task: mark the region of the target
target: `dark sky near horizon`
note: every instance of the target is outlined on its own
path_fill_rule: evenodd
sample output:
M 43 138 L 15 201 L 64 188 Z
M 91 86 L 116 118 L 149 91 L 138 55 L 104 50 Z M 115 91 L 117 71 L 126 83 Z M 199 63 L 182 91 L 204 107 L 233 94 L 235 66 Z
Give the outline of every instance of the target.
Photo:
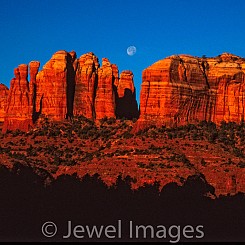
M 245 58 L 245 0 L 239 0 L 105 0 L 0 0 L 0 32 L 1 36 L 0 55 L 0 82 L 8 86 L 13 74 L 13 69 L 23 62 L 27 64 L 33 60 L 39 60 L 42 66 L 51 58 L 52 54 L 59 50 L 76 51 L 78 57 L 87 52 L 94 52 L 101 62 L 102 57 L 107 57 L 113 63 L 117 64 L 120 72 L 128 69 L 134 71 L 134 79 L 137 91 L 137 97 L 139 97 L 142 70 L 155 62 L 173 54 L 190 54 L 194 56 L 215 56 L 227 51 Z M 128 56 L 126 50 L 129 45 L 136 45 L 137 51 L 134 56 Z

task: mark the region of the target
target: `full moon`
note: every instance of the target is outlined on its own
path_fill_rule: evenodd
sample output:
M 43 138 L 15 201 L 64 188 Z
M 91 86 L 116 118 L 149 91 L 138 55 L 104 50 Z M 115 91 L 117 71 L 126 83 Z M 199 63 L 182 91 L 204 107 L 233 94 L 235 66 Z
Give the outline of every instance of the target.
M 127 49 L 127 53 L 129 56 L 133 56 L 136 52 L 136 47 L 134 46 L 129 46 Z

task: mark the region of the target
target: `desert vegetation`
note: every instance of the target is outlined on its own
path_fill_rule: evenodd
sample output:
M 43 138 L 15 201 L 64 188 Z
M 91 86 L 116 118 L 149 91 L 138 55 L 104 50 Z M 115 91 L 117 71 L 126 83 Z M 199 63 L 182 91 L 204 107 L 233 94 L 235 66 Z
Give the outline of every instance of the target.
M 192 124 L 169 128 L 164 126 L 160 127 L 152 126 L 132 134 L 135 123 L 124 118 L 117 120 L 113 118 L 104 118 L 95 122 L 81 116 L 60 122 L 55 122 L 42 116 L 38 123 L 38 127 L 26 133 L 19 131 L 9 131 L 5 134 L 1 134 L 0 154 L 4 165 L 10 166 L 14 163 L 18 163 L 43 168 L 57 177 L 65 172 L 70 174 L 77 173 L 81 178 L 85 174 L 100 174 L 101 178 L 110 186 L 114 184 L 119 175 L 125 176 L 129 175 L 136 180 L 132 188 L 138 188 L 144 184 L 159 181 L 161 187 L 170 182 L 175 182 L 181 184 L 181 179 L 185 179 L 190 175 L 197 173 L 203 174 L 212 181 L 213 176 L 217 176 L 217 183 L 212 184 L 219 186 L 219 181 L 229 181 L 237 170 L 241 177 L 245 167 L 244 151 L 245 131 L 245 125 L 242 121 L 240 124 L 222 122 L 220 127 L 211 122 L 203 121 L 196 125 Z M 237 186 L 233 191 L 241 190 L 242 186 Z M 225 187 L 220 193 L 229 192 Z M 224 177 L 222 173 L 228 173 Z

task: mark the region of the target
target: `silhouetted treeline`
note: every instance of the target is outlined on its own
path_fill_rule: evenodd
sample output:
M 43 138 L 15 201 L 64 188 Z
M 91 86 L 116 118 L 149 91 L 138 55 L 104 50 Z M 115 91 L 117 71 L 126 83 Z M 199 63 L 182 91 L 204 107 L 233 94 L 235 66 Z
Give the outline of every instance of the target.
M 130 177 L 123 179 L 119 176 L 115 185 L 109 188 L 101 181 L 99 175 L 91 176 L 86 175 L 81 181 L 76 175 L 63 175 L 54 180 L 45 170 L 16 164 L 11 171 L 0 164 L 0 241 L 64 241 L 62 236 L 67 234 L 67 222 L 72 221 L 73 226 L 78 225 L 103 226 L 110 225 L 117 225 L 120 219 L 122 223 L 122 238 L 109 239 L 103 236 L 97 241 L 142 241 L 169 241 L 169 239 L 150 238 L 146 239 L 129 239 L 129 232 L 127 228 L 131 220 L 134 224 L 155 226 L 162 225 L 167 227 L 174 225 L 184 226 L 189 225 L 195 226 L 202 225 L 205 236 L 201 239 L 190 239 L 190 241 L 245 241 L 245 197 L 243 193 L 232 196 L 214 198 L 214 188 L 207 183 L 204 176 L 198 175 L 189 177 L 182 187 L 174 183 L 168 184 L 160 192 L 158 183 L 147 185 L 136 190 L 132 191 Z M 45 238 L 41 231 L 41 227 L 47 221 L 52 221 L 58 226 L 58 232 L 54 238 Z M 91 241 L 94 239 L 79 239 L 72 237 L 67 241 Z M 189 241 L 182 236 L 180 241 Z

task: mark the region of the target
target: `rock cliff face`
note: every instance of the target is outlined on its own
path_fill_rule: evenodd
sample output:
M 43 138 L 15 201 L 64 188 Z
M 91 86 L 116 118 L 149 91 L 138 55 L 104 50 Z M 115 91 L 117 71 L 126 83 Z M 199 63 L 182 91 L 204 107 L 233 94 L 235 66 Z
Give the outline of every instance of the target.
M 114 79 L 115 79 L 114 75 L 117 69 L 114 65 L 114 69 L 113 71 L 112 65 L 107 58 L 103 58 L 102 63 L 102 67 L 98 69 L 98 83 L 96 91 L 95 104 L 96 119 L 101 119 L 105 117 L 111 118 L 109 117 L 115 118 L 115 114 L 116 106 L 115 102 Z
M 9 89 L 4 84 L 0 84 L 0 123 L 3 123 L 4 121 L 5 113 L 7 105 L 7 99 L 9 91 Z
M 96 91 L 97 81 L 98 77 L 97 70 L 99 66 L 99 62 L 97 57 L 92 53 L 88 53 L 83 55 L 77 60 L 77 67 L 75 67 L 76 72 L 75 83 L 75 87 L 74 110 L 74 115 L 82 115 L 90 119 L 96 118 L 95 117 L 95 110 L 94 106 Z
M 30 96 L 29 83 L 27 79 L 28 73 L 28 66 L 24 64 L 20 64 L 18 68 L 14 69 L 14 73 L 15 77 L 11 81 L 10 89 L 7 104 L 6 113 L 4 121 L 3 132 L 5 132 L 9 129 L 10 130 L 14 130 L 19 129 L 25 131 L 29 130 L 29 128 L 33 126 L 32 117 L 32 106 L 30 102 L 31 100 Z
M 157 62 L 143 71 L 142 84 L 140 98 L 140 118 L 137 124 L 138 129 L 150 124 L 163 125 L 169 125 L 171 126 L 197 122 L 203 120 L 212 121 L 219 124 L 222 120 L 229 121 L 240 122 L 244 117 L 244 82 L 245 60 L 237 56 L 225 53 L 215 58 L 199 58 L 186 55 L 172 56 Z
M 51 60 L 46 63 L 41 71 L 37 74 L 36 83 L 37 84 L 36 91 L 36 109 L 38 114 L 42 114 L 54 120 L 62 120 L 72 115 L 72 108 L 69 108 L 68 105 L 73 104 L 68 100 L 72 99 L 68 95 L 70 92 L 72 95 L 75 81 L 74 80 L 74 72 L 72 60 L 72 56 L 68 52 L 64 51 L 58 51 L 52 56 Z
M 133 80 L 133 75 L 131 71 L 123 72 L 119 78 L 118 68 L 115 64 L 111 64 L 108 59 L 102 58 L 102 66 L 100 67 L 98 59 L 93 53 L 89 53 L 82 55 L 78 60 L 75 52 L 58 51 L 52 57 L 44 66 L 42 70 L 38 72 L 40 64 L 38 61 L 32 61 L 29 65 L 30 83 L 27 79 L 28 71 L 28 65 L 21 65 L 14 70 L 15 76 L 12 80 L 6 107 L 0 116 L 5 117 L 4 122 L 3 131 L 19 129 L 27 132 L 35 123 L 41 115 L 57 121 L 81 115 L 94 120 L 106 117 L 110 118 L 123 117 L 130 119 L 134 118 L 133 114 L 137 115 L 138 111 Z M 123 105 L 127 106 L 131 109 L 124 108 Z

